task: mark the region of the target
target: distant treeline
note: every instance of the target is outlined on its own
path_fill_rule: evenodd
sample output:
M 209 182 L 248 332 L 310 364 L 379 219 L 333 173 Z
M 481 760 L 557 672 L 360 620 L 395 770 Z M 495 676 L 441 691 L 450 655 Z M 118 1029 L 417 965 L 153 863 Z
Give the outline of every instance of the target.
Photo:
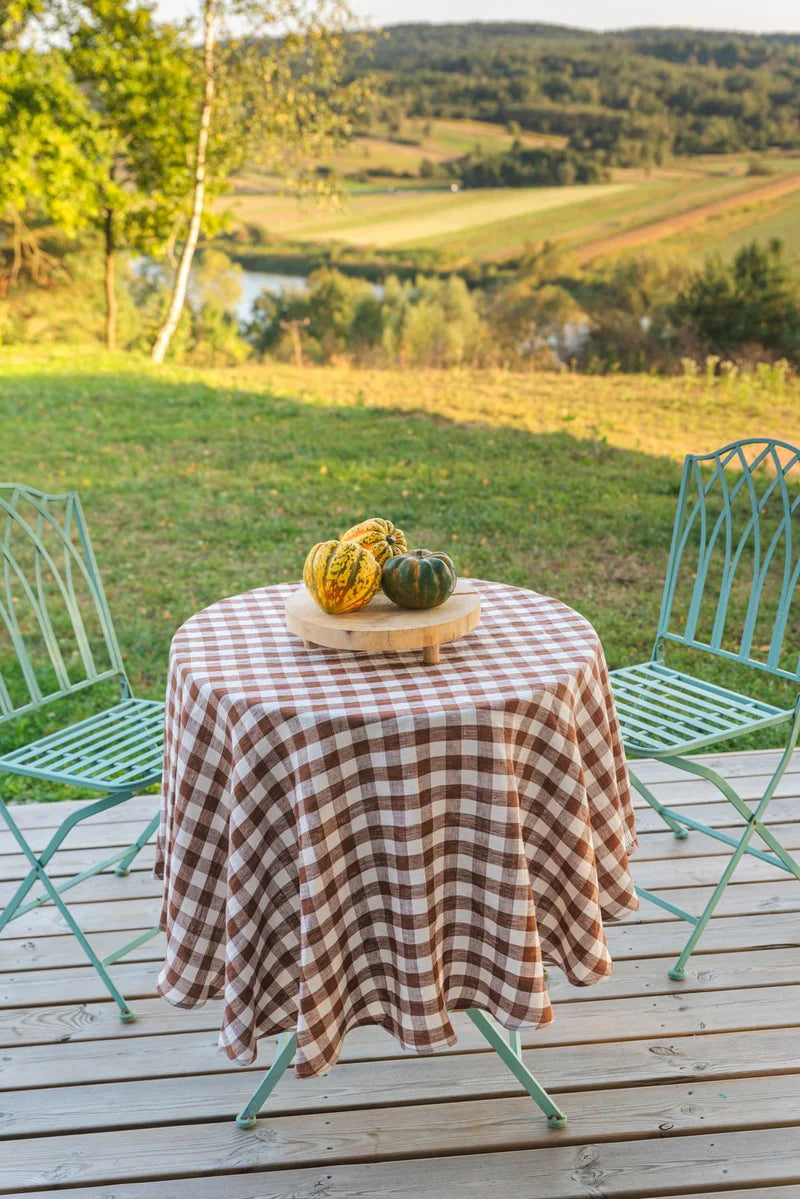
M 376 92 L 390 121 L 394 111 L 412 117 L 474 118 L 564 136 L 571 152 L 594 155 L 610 166 L 657 163 L 669 154 L 721 153 L 800 148 L 800 36 L 735 34 L 679 30 L 637 30 L 604 34 L 543 25 L 481 23 L 461 25 L 402 25 L 391 28 L 375 43 L 370 61 L 358 65 L 377 74 Z
M 606 181 L 610 176 L 610 170 L 591 155 L 569 149 L 541 148 L 525 148 L 518 140 L 508 150 L 491 154 L 473 152 L 448 165 L 450 174 L 459 179 L 464 186 L 477 188 L 498 187 L 525 187 L 569 185 L 575 183 L 594 183 Z

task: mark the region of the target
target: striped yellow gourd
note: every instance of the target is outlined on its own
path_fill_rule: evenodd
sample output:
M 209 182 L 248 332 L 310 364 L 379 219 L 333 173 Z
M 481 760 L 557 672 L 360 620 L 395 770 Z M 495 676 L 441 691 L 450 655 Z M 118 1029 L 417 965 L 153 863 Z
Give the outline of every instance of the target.
M 373 555 L 356 542 L 329 540 L 316 544 L 310 551 L 306 559 L 303 572 L 303 580 L 308 591 L 321 609 L 330 614 L 340 614 L 358 609 L 366 605 L 380 589 L 381 579 L 381 567 Z
M 376 517 L 365 520 L 341 534 L 341 541 L 354 541 L 370 551 L 382 566 L 391 557 L 405 553 L 407 549 L 407 541 L 403 531 L 395 527 L 391 521 Z

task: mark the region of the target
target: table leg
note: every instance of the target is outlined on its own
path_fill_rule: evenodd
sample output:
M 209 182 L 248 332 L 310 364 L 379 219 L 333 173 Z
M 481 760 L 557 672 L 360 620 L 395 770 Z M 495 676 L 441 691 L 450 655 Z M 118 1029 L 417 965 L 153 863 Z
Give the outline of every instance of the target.
M 473 1008 L 467 1010 L 467 1014 L 485 1038 L 547 1117 L 548 1125 L 553 1128 L 566 1127 L 567 1117 L 522 1062 L 521 1042 L 519 1033 L 511 1032 L 507 1040 L 503 1030 L 489 1014 L 481 1010 Z
M 296 1033 L 287 1031 L 282 1033 L 277 1043 L 276 1054 L 272 1064 L 249 1101 L 236 1118 L 237 1127 L 248 1129 L 255 1125 L 258 1113 L 266 1099 L 274 1089 L 294 1056 L 297 1044 Z
M 504 1031 L 488 1013 L 475 1008 L 467 1010 L 467 1014 L 486 1039 L 547 1117 L 548 1125 L 553 1128 L 566 1127 L 567 1117 L 523 1063 L 521 1037 L 519 1032 L 513 1031 L 506 1036 Z M 275 1059 L 249 1101 L 236 1118 L 236 1124 L 243 1129 L 250 1129 L 255 1125 L 259 1111 L 280 1080 L 295 1054 L 297 1043 L 296 1033 L 285 1031 L 278 1040 Z

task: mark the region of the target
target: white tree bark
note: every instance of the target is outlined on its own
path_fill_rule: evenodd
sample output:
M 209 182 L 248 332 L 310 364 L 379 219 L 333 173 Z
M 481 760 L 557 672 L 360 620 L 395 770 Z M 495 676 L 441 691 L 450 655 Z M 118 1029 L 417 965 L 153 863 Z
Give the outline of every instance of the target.
M 197 141 L 192 212 L 186 240 L 183 247 L 167 314 L 154 343 L 151 356 L 154 363 L 163 362 L 176 329 L 186 300 L 192 262 L 200 234 L 205 197 L 206 163 L 207 150 L 214 103 L 215 79 L 215 29 L 216 21 L 215 0 L 204 0 L 204 95 Z

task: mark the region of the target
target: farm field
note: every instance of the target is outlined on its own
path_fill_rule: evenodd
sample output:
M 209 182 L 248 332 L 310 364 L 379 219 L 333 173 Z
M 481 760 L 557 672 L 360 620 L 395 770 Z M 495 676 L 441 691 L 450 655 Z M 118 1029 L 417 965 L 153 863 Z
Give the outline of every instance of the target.
M 800 383 L 764 369 L 757 379 L 720 380 L 490 371 L 388 371 L 261 365 L 203 372 L 175 366 L 154 369 L 144 358 L 67 346 L 47 351 L 6 348 L 0 374 L 0 418 L 4 432 L 4 476 L 49 491 L 80 489 L 121 642 L 137 693 L 162 694 L 170 639 L 181 621 L 217 598 L 268 583 L 298 578 L 308 547 L 369 515 L 383 514 L 404 528 L 413 544 L 448 549 L 462 574 L 504 580 L 552 593 L 584 612 L 600 631 L 612 667 L 649 654 L 662 586 L 683 454 L 712 448 L 740 436 L 771 435 L 800 443 Z
M 669 242 L 684 235 L 701 235 L 703 244 L 707 244 L 707 233 L 712 223 L 724 214 L 732 213 L 734 221 L 737 217 L 746 229 L 754 212 L 759 215 L 765 207 L 788 198 L 792 207 L 796 206 L 800 197 L 800 173 L 793 173 L 731 195 L 718 196 L 707 203 L 678 212 L 653 223 L 638 225 L 626 231 L 581 246 L 577 254 L 580 261 L 587 261 L 634 247 L 649 245 L 655 242 Z
M 363 249 L 436 250 L 449 260 L 470 258 L 481 262 L 520 253 L 527 244 L 555 238 L 584 262 L 634 246 L 661 244 L 671 250 L 698 256 L 717 246 L 729 254 L 750 236 L 779 236 L 800 250 L 800 158 L 769 158 L 769 176 L 747 175 L 747 161 L 739 156 L 708 156 L 682 160 L 651 172 L 617 169 L 610 183 L 581 186 L 451 191 L 445 183 L 425 189 L 418 178 L 354 185 L 339 209 L 320 209 L 277 192 L 271 179 L 251 174 L 239 178 L 223 205 L 237 222 L 260 227 L 271 242 L 337 243 Z
M 377 123 L 369 135 L 359 137 L 350 145 L 324 160 L 324 164 L 342 175 L 361 172 L 408 172 L 417 175 L 423 157 L 434 163 L 441 163 L 477 149 L 483 152 L 494 152 L 508 149 L 516 136 L 503 127 L 478 120 L 406 119 L 394 137 L 387 128 Z M 558 136 L 521 131 L 518 137 L 524 146 L 561 146 L 566 139 Z

